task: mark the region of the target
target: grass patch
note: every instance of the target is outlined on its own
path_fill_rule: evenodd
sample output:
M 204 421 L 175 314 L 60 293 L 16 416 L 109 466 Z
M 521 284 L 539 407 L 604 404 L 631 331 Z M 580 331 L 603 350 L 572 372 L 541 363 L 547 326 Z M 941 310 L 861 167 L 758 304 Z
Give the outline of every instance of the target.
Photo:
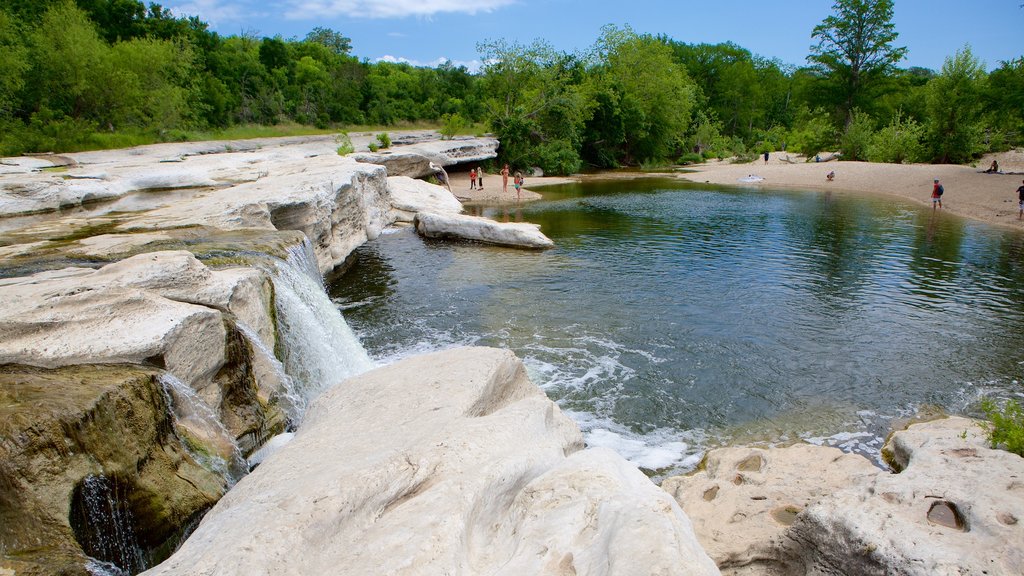
M 1015 400 L 1010 400 L 1000 407 L 992 399 L 986 399 L 981 402 L 981 409 L 989 420 L 988 429 L 988 438 L 993 448 L 1001 448 L 1024 457 L 1024 408 Z

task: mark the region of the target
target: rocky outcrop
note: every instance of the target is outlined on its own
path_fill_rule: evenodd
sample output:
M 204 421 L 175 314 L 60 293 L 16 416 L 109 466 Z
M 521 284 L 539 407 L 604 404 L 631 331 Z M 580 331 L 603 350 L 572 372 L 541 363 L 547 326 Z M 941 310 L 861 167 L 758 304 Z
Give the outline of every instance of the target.
M 270 281 L 264 272 L 249 267 L 213 271 L 202 264 L 189 252 L 161 252 L 135 256 L 97 270 L 70 268 L 0 281 L 0 299 L 6 303 L 0 310 L 0 363 L 24 364 L 49 368 L 84 364 L 107 363 L 144 364 L 165 369 L 197 391 L 210 406 L 219 408 L 225 424 L 250 449 L 284 424 L 280 410 L 268 404 L 282 383 L 268 377 L 258 381 L 254 376 L 251 346 L 236 329 L 239 322 L 251 327 L 271 348 L 276 339 Z
M 384 166 L 389 176 L 404 176 L 414 178 L 422 178 L 435 172 L 428 166 L 432 162 L 440 166 L 450 166 L 462 163 L 476 163 L 497 157 L 498 140 L 493 138 L 461 138 L 450 140 L 442 140 L 438 139 L 418 142 L 407 146 L 396 146 L 392 149 L 375 152 L 354 153 L 353 158 L 360 162 Z
M 440 214 L 459 214 L 462 210 L 462 204 L 446 188 L 423 181 L 403 176 L 392 176 L 387 179 L 390 193 L 393 220 L 399 222 L 412 223 L 417 212 L 428 212 Z
M 784 448 L 770 449 L 731 447 L 709 451 L 695 474 L 665 479 L 661 487 L 676 498 L 692 521 L 697 535 L 704 548 L 722 570 L 739 574 L 771 574 L 800 573 L 786 554 L 781 553 L 787 531 L 800 513 L 817 500 L 854 483 L 862 482 L 877 475 L 880 471 L 862 456 L 844 453 L 835 448 L 801 444 Z
M 695 542 L 688 521 L 671 498 L 618 456 L 604 450 L 583 450 L 581 432 L 526 376 L 522 363 L 509 351 L 479 348 L 455 350 L 413 358 L 359 376 L 325 393 L 311 409 L 292 442 L 268 458 L 219 502 L 176 554 L 146 574 L 276 574 L 528 574 L 716 574 L 716 568 Z
M 541 232 L 539 225 L 528 223 L 500 223 L 487 218 L 464 215 L 441 214 L 426 212 L 418 212 L 415 218 L 415 225 L 418 233 L 429 238 L 460 239 L 505 246 L 535 249 L 545 249 L 553 247 L 554 243 Z
M 68 574 L 86 576 L 86 554 L 138 570 L 145 563 L 165 558 L 178 542 L 178 533 L 190 520 L 213 505 L 226 489 L 225 478 L 196 463 L 177 434 L 156 369 L 137 366 L 87 365 L 49 369 L 6 364 L 0 368 L 0 573 L 24 575 Z M 112 508 L 101 492 L 104 486 L 119 496 Z M 93 484 L 101 487 L 99 492 L 89 490 Z
M 891 575 L 1024 574 L 1024 458 L 988 446 L 979 422 L 962 418 L 946 418 L 914 425 L 891 436 L 883 451 L 898 473 L 873 469 L 865 459 L 829 448 L 802 446 L 767 450 L 736 448 L 713 450 L 706 456 L 704 468 L 691 476 L 667 479 L 662 486 L 676 497 L 692 520 L 699 539 L 725 573 L 777 575 L 804 574 Z

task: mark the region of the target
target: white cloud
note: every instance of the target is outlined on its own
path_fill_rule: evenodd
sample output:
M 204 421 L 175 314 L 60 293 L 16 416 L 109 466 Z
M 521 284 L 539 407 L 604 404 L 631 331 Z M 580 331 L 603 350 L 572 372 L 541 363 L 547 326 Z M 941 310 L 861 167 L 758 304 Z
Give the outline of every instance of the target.
M 289 7 L 284 15 L 290 19 L 301 20 L 343 16 L 362 18 L 399 18 L 409 16 L 430 16 L 440 13 L 462 13 L 473 14 L 492 11 L 515 3 L 519 0 L 284 0 Z
M 445 57 L 441 57 L 429 62 L 425 62 L 389 55 L 385 55 L 373 60 L 377 62 L 406 63 L 418 67 L 429 67 L 434 68 L 449 60 L 455 67 L 462 66 L 467 68 L 469 72 L 474 73 L 478 72 L 482 64 L 479 60 L 464 61 L 454 60 Z
M 182 4 L 170 7 L 171 12 L 177 16 L 197 16 L 205 22 L 216 25 L 226 22 L 237 21 L 254 15 L 252 11 L 236 2 L 220 0 L 190 0 Z

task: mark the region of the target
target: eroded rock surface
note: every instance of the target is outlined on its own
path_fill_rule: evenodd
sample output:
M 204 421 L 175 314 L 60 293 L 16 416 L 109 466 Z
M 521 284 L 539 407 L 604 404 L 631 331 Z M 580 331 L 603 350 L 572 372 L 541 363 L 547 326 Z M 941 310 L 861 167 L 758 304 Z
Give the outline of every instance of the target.
M 84 547 L 90 535 L 83 511 L 82 487 L 87 478 L 103 478 L 117 483 L 128 517 L 123 545 L 144 557 L 159 555 L 168 542 L 192 517 L 210 507 L 226 490 L 225 479 L 196 463 L 174 433 L 174 424 L 155 369 L 137 366 L 93 365 L 47 369 L 7 364 L 0 366 L 0 570 L 20 575 L 72 574 L 86 576 Z M 86 545 L 88 553 L 99 556 L 101 552 Z
M 442 214 L 459 214 L 462 210 L 462 204 L 446 188 L 413 178 L 402 176 L 393 176 L 388 178 L 388 186 L 390 193 L 394 221 L 398 222 L 413 223 L 416 213 L 427 212 Z
M 530 223 L 501 223 L 487 218 L 465 215 L 418 212 L 415 218 L 415 225 L 418 233 L 429 238 L 440 238 L 468 240 L 498 245 L 534 249 L 545 249 L 553 247 L 554 243 L 541 232 L 539 225 Z
M 363 152 L 354 154 L 353 158 L 360 162 L 384 166 L 387 170 L 388 176 L 404 176 L 414 178 L 422 178 L 435 172 L 428 166 L 432 162 L 441 166 L 447 166 L 470 162 L 479 162 L 497 157 L 498 140 L 493 138 L 460 138 L 451 140 L 443 140 L 437 139 L 417 142 L 407 146 L 395 146 L 391 149 L 374 152 Z
M 177 554 L 146 574 L 405 575 L 434 574 L 716 574 L 718 570 L 697 544 L 688 521 L 674 501 L 623 459 L 606 450 L 582 450 L 582 438 L 576 426 L 527 379 L 522 363 L 509 351 L 473 347 L 416 357 L 359 376 L 325 393 L 313 406 L 292 442 L 271 456 L 218 503 Z
M 710 451 L 704 469 L 693 475 L 665 480 L 662 486 L 676 497 L 693 521 L 699 539 L 725 573 L 748 575 L 909 575 L 1024 574 L 1024 458 L 1005 451 L 991 449 L 977 420 L 953 417 L 913 425 L 892 435 L 883 451 L 899 473 L 875 469 L 865 459 L 830 448 L 803 446 L 774 449 L 729 448 Z

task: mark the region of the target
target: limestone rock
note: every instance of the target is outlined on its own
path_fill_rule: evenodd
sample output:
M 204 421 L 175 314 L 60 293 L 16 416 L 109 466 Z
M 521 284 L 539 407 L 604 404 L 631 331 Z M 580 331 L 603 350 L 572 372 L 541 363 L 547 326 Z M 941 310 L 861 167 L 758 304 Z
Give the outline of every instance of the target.
M 422 178 L 433 173 L 429 166 L 431 162 L 444 167 L 462 163 L 479 162 L 497 157 L 498 140 L 493 138 L 460 138 L 451 140 L 436 139 L 416 142 L 409 145 L 395 145 L 390 149 L 377 152 L 354 153 L 351 157 L 360 162 L 384 166 L 387 170 L 388 176 L 405 176 L 413 178 Z
M 582 436 L 574 424 L 527 379 L 522 363 L 507 351 L 472 347 L 416 357 L 350 379 L 325 393 L 313 406 L 293 440 L 264 461 L 209 512 L 196 531 L 170 559 L 145 574 L 345 575 L 524 574 L 717 574 L 717 569 L 696 543 L 688 521 L 673 500 L 622 459 L 606 450 L 582 450 Z
M 464 215 L 448 215 L 426 212 L 416 213 L 415 224 L 418 233 L 429 238 L 449 238 L 469 240 L 498 245 L 537 249 L 553 248 L 554 243 L 541 232 L 539 225 L 528 223 L 500 223 L 487 218 Z
M 85 576 L 85 552 L 99 557 L 107 547 L 93 546 L 83 486 L 89 476 L 116 483 L 126 513 L 118 549 L 126 549 L 129 563 L 155 554 L 157 561 L 168 554 L 160 549 L 175 546 L 175 533 L 218 499 L 226 488 L 223 478 L 195 463 L 175 434 L 169 411 L 156 378 L 158 370 L 136 366 L 79 366 L 47 369 L 7 364 L 0 366 L 0 573 L 27 575 L 71 574 Z
M 904 574 L 909 575 L 1024 574 L 1024 458 L 1008 452 L 989 448 L 978 422 L 963 418 L 950 418 L 918 424 L 892 435 L 884 450 L 905 467 L 899 474 L 879 474 L 867 483 L 860 483 L 819 501 L 800 514 L 788 533 L 810 574 Z
M 692 520 L 697 537 L 719 568 L 741 574 L 780 574 L 789 572 L 791 561 L 779 548 L 786 541 L 785 534 L 800 512 L 816 501 L 852 484 L 863 483 L 880 473 L 867 459 L 832 448 L 798 443 L 790 447 L 771 449 L 732 447 L 712 450 L 706 456 L 701 469 L 691 475 L 667 478 L 661 487 L 672 495 Z
M 388 184 L 394 221 L 412 223 L 417 212 L 428 212 L 442 214 L 459 214 L 462 210 L 462 205 L 448 189 L 420 180 L 403 176 L 392 176 L 388 178 Z

